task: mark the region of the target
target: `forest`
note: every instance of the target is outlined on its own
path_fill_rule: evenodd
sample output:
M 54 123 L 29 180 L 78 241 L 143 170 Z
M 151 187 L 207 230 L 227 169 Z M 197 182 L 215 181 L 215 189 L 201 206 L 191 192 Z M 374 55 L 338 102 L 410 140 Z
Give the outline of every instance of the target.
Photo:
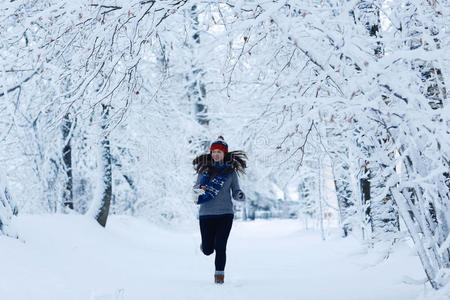
M 191 162 L 195 156 L 209 151 L 210 143 L 220 135 L 224 136 L 232 150 L 244 150 L 248 156 L 248 170 L 240 179 L 247 198 L 244 203 L 234 203 L 238 222 L 254 222 L 293 218 L 325 239 L 327 228 L 335 226 L 341 238 L 355 237 L 366 248 L 382 247 L 388 254 L 401 241 L 410 243 L 425 275 L 424 283 L 430 290 L 450 292 L 450 114 L 448 102 L 450 79 L 450 2 L 445 0 L 272 0 L 158 0 L 100 1 L 34 0 L 2 0 L 0 8 L 0 235 L 3 239 L 21 239 L 21 232 L 13 223 L 22 215 L 84 215 L 107 228 L 110 216 L 131 216 L 169 227 L 178 227 L 196 218 L 197 208 L 190 199 L 196 174 Z

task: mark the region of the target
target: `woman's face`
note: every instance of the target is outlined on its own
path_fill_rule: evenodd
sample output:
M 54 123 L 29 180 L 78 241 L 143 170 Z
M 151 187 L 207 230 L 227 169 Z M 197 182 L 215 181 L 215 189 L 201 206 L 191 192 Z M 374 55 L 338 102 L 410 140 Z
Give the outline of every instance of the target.
M 211 154 L 213 159 L 215 162 L 219 162 L 223 161 L 224 157 L 224 152 L 218 149 L 214 149 L 216 150 L 213 150 Z

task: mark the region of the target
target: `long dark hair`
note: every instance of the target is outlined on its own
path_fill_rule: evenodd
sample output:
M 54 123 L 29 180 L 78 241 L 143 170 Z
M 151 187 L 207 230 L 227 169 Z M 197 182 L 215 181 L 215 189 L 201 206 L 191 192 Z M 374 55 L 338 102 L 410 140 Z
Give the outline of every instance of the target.
M 237 151 L 226 152 L 224 156 L 223 162 L 225 163 L 227 167 L 224 173 L 231 173 L 234 171 L 237 173 L 245 174 L 245 168 L 247 167 L 246 162 L 247 156 L 244 151 L 237 150 Z M 193 161 L 194 168 L 199 175 L 207 170 L 211 177 L 213 177 L 217 174 L 214 166 L 214 161 L 210 153 L 206 154 L 202 154 L 196 157 Z

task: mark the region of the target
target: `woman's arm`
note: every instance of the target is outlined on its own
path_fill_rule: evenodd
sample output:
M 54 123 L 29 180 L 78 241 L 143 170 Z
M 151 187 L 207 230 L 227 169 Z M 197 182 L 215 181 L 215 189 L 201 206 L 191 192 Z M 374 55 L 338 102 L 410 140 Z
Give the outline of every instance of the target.
M 199 189 L 206 190 L 206 185 L 200 185 L 202 184 L 202 180 L 203 174 L 198 174 L 196 182 L 193 187 L 194 190 Z
M 196 182 L 193 187 L 193 195 L 192 193 L 194 203 L 197 204 L 198 204 L 199 198 L 199 196 L 204 194 L 205 193 L 204 189 L 202 189 L 200 185 L 201 183 L 202 174 L 198 174 Z
M 233 199 L 237 200 L 238 201 L 244 201 L 245 199 L 245 195 L 241 189 L 240 188 L 237 174 L 238 173 L 234 172 L 232 174 L 232 179 L 231 186 Z

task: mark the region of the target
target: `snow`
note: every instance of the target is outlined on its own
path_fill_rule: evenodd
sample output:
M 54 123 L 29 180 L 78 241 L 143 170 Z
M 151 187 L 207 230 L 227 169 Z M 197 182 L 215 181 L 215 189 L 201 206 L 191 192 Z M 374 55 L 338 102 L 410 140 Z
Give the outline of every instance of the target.
M 206 257 L 199 250 L 200 237 L 195 219 L 183 228 L 176 230 L 155 225 L 142 218 L 123 216 L 110 216 L 106 228 L 102 228 L 93 219 L 78 215 L 20 215 L 10 225 L 21 235 L 19 240 L 0 236 L 0 299 L 15 300 L 81 300 L 196 299 L 313 299 L 317 300 L 334 299 L 356 300 L 385 299 L 405 300 L 416 299 L 424 290 L 424 284 L 414 285 L 408 283 L 408 279 L 421 279 L 425 277 L 418 257 L 406 242 L 398 242 L 387 260 L 383 259 L 386 253 L 375 249 L 368 250 L 355 238 L 342 239 L 331 228 L 326 240 L 322 240 L 318 232 L 304 230 L 299 220 L 259 220 L 251 222 L 234 221 L 228 245 L 225 284 L 220 286 L 213 284 L 214 255 Z

